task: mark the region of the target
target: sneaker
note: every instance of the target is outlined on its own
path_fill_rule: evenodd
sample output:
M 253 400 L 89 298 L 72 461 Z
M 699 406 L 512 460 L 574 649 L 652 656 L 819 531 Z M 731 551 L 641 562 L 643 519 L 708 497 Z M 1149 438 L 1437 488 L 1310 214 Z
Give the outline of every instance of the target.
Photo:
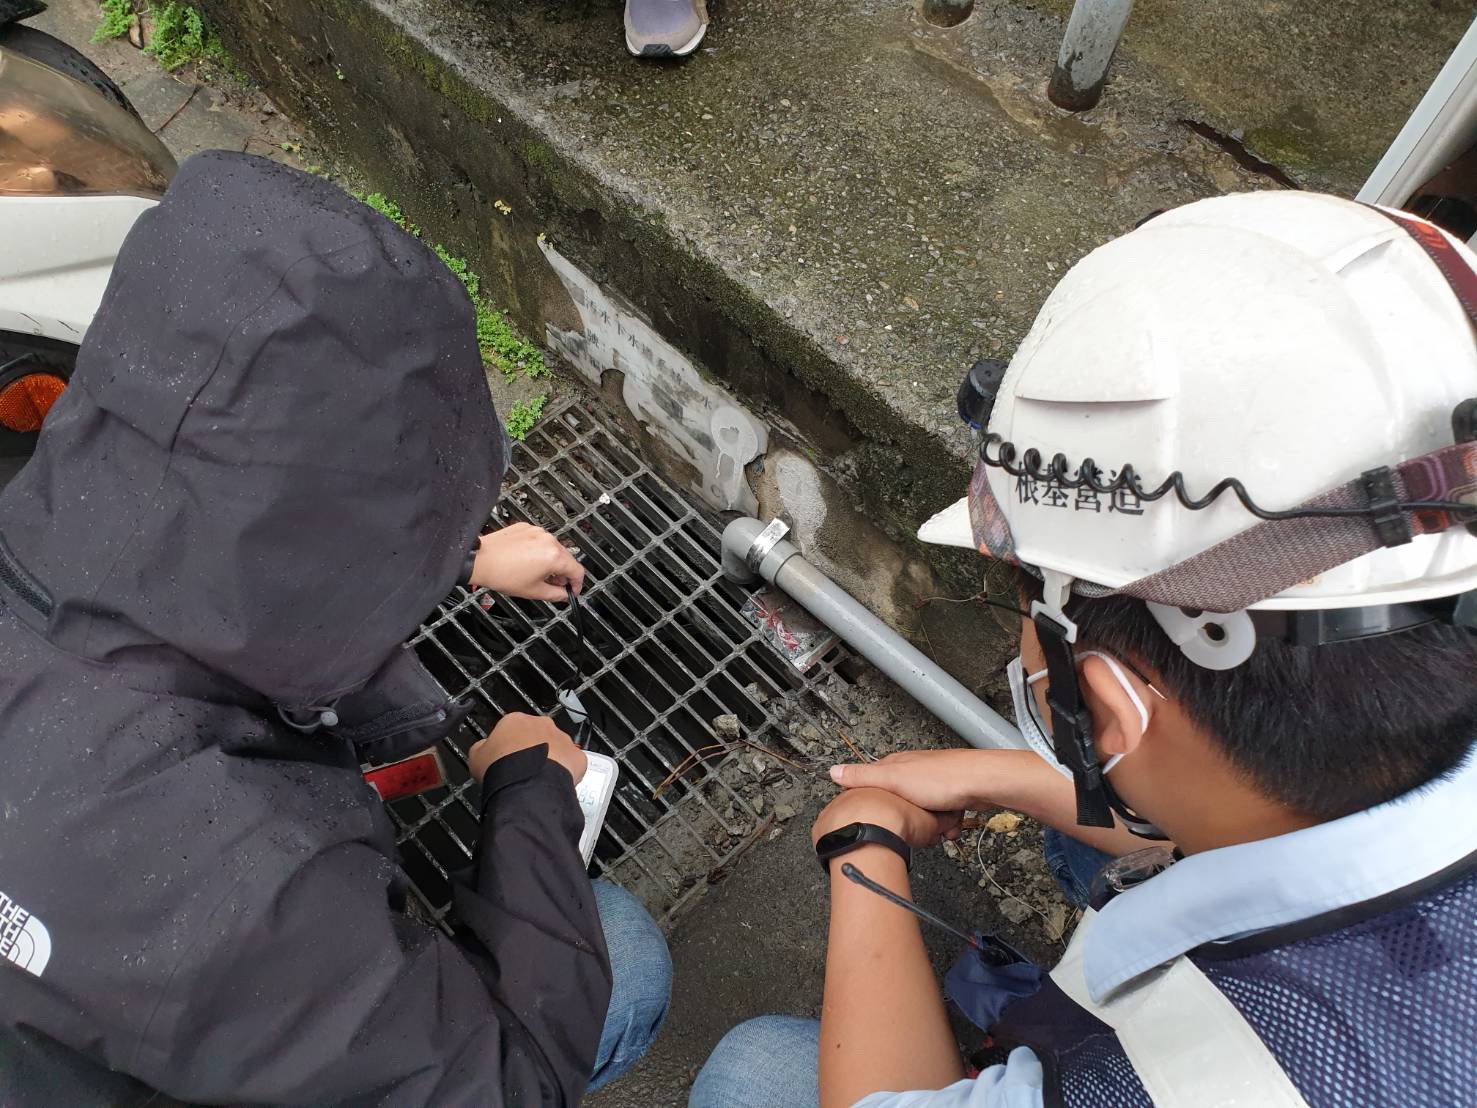
M 690 54 L 702 40 L 708 24 L 706 0 L 626 0 L 624 21 L 627 47 L 632 55 L 651 58 L 680 57 Z

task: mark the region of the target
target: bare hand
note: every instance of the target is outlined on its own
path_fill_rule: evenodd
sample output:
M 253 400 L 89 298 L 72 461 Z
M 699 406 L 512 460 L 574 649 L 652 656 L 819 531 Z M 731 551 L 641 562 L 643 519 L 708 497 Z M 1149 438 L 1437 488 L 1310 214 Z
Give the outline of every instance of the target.
M 884 789 L 920 807 L 935 811 L 953 811 L 980 807 L 987 803 L 993 768 L 1002 778 L 1016 769 L 1004 759 L 991 759 L 997 752 L 972 749 L 907 750 L 890 755 L 874 763 L 837 765 L 831 771 L 832 780 L 845 789 L 866 788 Z
M 565 547 L 547 531 L 527 523 L 517 522 L 482 536 L 469 584 L 513 597 L 551 601 L 565 600 L 567 587 L 577 595 L 581 592 L 585 577 L 585 570 Z
M 896 833 L 912 847 L 924 847 L 936 845 L 945 838 L 957 838 L 962 814 L 958 811 L 938 812 L 924 809 L 890 792 L 872 788 L 860 788 L 844 792 L 836 798 L 819 814 L 812 828 L 813 842 L 830 832 L 856 822 L 874 824 Z
M 586 754 L 548 718 L 518 713 L 510 713 L 501 719 L 488 737 L 475 744 L 469 752 L 469 768 L 475 778 L 480 782 L 492 764 L 509 754 L 547 743 L 549 760 L 558 764 L 568 771 L 576 785 L 582 780 L 588 765 Z

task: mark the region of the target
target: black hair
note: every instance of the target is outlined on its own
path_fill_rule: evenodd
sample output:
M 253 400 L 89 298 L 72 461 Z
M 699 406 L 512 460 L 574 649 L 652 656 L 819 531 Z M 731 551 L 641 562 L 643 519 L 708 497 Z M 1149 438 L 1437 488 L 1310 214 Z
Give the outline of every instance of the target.
M 1073 597 L 1065 611 L 1079 628 L 1078 650 L 1091 645 L 1142 668 L 1161 691 L 1172 698 L 1258 792 L 1310 818 L 1325 822 L 1383 803 L 1447 775 L 1463 763 L 1477 740 L 1477 635 L 1454 626 L 1434 623 L 1388 635 L 1320 646 L 1297 646 L 1263 637 L 1246 663 L 1228 671 L 1210 671 L 1190 661 L 1168 638 L 1143 601 L 1127 597 Z M 1021 572 L 1021 589 L 1028 598 L 1040 598 L 1041 582 Z

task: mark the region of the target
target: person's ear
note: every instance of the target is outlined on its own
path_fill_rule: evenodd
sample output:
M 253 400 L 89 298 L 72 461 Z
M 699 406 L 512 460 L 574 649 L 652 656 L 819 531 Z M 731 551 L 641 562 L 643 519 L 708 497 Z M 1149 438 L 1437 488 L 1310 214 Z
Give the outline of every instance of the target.
M 1134 751 L 1142 740 L 1151 722 L 1156 700 L 1121 664 L 1105 656 L 1092 655 L 1084 660 L 1080 671 L 1083 692 L 1094 721 L 1094 735 L 1101 753 L 1106 756 L 1125 755 Z

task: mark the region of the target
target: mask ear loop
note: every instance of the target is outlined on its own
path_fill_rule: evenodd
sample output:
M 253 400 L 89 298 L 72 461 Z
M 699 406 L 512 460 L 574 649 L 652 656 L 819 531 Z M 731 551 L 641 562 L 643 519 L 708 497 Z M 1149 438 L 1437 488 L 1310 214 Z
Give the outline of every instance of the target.
M 1122 664 L 1115 658 L 1108 654 L 1095 650 L 1089 650 L 1077 655 L 1079 660 L 1088 657 L 1097 657 L 1103 660 L 1110 668 L 1121 686 L 1130 698 L 1140 717 L 1141 729 L 1147 730 L 1149 723 L 1149 714 L 1146 706 L 1128 677 Z M 1150 683 L 1148 687 L 1163 699 L 1163 695 Z
M 1150 821 L 1143 818 L 1124 802 L 1106 776 L 1125 755 L 1119 754 L 1110 757 L 1102 766 L 1102 785 L 1110 806 L 1129 831 L 1140 837 L 1157 841 L 1166 841 L 1167 837 Z M 1099 657 L 1107 664 L 1138 710 L 1142 728 L 1146 730 L 1150 719 L 1147 708 L 1125 672 L 1125 667 L 1118 659 L 1099 651 L 1085 651 L 1079 658 L 1091 655 Z M 1146 685 L 1161 699 L 1168 699 L 1154 685 L 1146 680 Z

